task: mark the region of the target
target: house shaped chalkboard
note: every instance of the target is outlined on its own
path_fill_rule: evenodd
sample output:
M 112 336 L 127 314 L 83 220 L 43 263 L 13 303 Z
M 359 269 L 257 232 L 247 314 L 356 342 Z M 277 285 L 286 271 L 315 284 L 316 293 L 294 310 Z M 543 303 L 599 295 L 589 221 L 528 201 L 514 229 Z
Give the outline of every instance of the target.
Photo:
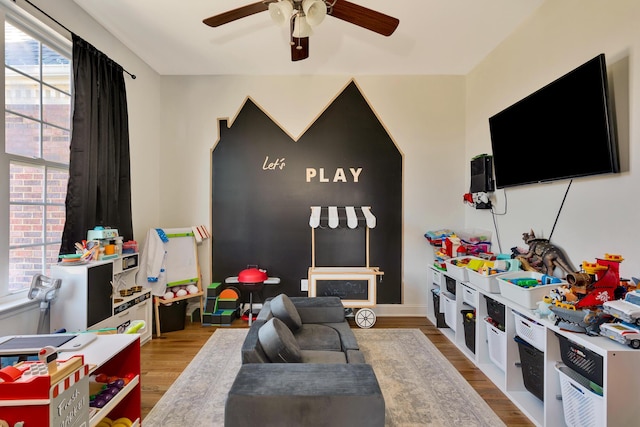
M 351 81 L 298 139 L 294 140 L 257 105 L 248 97 L 231 126 L 226 119 L 219 119 L 219 139 L 212 151 L 212 281 L 221 282 L 250 265 L 266 269 L 269 276 L 281 278 L 278 286 L 265 286 L 262 299 L 284 293 L 290 296 L 305 296 L 307 291 L 301 291 L 301 280 L 306 278 L 311 261 L 311 241 L 309 229 L 310 206 L 370 206 L 377 219 L 377 225 L 370 234 L 370 261 L 385 273 L 377 289 L 377 302 L 383 304 L 401 303 L 402 263 L 402 155 L 355 83 Z M 328 266 L 361 266 L 365 258 L 365 228 L 340 227 L 336 229 L 318 229 L 316 233 L 316 264 Z

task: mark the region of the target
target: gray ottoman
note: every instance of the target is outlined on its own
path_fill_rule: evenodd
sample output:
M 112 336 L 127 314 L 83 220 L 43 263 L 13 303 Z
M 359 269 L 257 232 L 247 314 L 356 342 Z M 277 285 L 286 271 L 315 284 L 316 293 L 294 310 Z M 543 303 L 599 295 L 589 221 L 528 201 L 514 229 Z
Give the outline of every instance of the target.
M 371 366 L 367 364 L 264 363 L 260 364 L 243 364 L 229 392 L 225 407 L 225 427 L 278 427 L 352 426 L 383 427 L 385 423 L 385 408 L 384 399 L 374 372 Z

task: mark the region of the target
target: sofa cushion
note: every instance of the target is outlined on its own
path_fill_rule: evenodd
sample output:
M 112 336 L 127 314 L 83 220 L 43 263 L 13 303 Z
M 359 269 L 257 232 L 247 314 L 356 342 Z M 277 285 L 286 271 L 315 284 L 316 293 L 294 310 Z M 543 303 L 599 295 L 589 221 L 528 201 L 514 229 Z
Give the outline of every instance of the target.
M 277 363 L 299 363 L 302 359 L 299 346 L 289 327 L 280 320 L 274 317 L 261 326 L 258 332 L 258 336 L 259 342 L 270 361 Z
M 262 347 L 259 342 L 258 335 L 259 329 L 267 322 L 262 320 L 254 320 L 251 327 L 249 329 L 242 346 L 241 353 L 242 363 L 266 363 L 270 362 Z
M 303 324 L 301 328 L 298 331 L 294 332 L 294 336 L 301 350 L 317 350 L 342 351 L 341 339 L 338 331 L 328 326 L 320 324 Z
M 284 294 L 279 294 L 270 301 L 270 308 L 273 316 L 279 319 L 283 322 L 294 332 L 298 330 L 302 325 L 302 320 L 296 308 L 290 298 Z
M 289 297 L 296 308 L 303 323 L 337 323 L 345 321 L 345 309 L 340 297 Z
M 347 359 L 345 353 L 338 351 L 305 350 L 301 350 L 302 363 L 330 364 L 336 364 L 347 363 Z
M 225 404 L 224 426 L 229 427 L 268 426 L 288 427 L 293 426 L 352 426 L 385 427 L 385 406 L 384 397 L 372 367 L 367 364 L 337 364 L 331 365 L 306 363 L 302 364 L 267 363 L 242 365 L 230 389 Z

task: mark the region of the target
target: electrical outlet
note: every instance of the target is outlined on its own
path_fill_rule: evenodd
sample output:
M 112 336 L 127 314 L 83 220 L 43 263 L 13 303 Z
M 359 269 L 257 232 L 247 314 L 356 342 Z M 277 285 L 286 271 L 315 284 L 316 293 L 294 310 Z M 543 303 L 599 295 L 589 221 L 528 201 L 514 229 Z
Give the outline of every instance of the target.
M 301 279 L 301 284 L 300 282 L 301 290 L 302 291 L 308 291 L 308 279 Z

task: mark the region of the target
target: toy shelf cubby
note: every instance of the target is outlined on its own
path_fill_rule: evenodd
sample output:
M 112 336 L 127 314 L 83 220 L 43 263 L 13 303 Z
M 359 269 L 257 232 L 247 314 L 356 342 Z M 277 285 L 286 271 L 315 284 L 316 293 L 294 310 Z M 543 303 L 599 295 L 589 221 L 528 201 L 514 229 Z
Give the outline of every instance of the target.
M 574 404 L 571 410 L 588 414 L 592 406 L 586 402 L 570 402 L 562 392 L 561 376 L 555 366 L 564 366 L 561 342 L 570 342 L 601 359 L 602 407 L 596 411 L 598 419 L 586 419 L 572 425 L 617 426 L 634 424 L 640 417 L 640 406 L 634 402 L 640 394 L 640 383 L 637 379 L 637 368 L 640 364 L 640 351 L 603 337 L 570 332 L 559 328 L 547 318 L 537 318 L 534 311 L 504 297 L 499 293 L 489 293 L 468 282 L 456 280 L 455 302 L 457 315 L 455 331 L 451 328 L 439 328 L 440 332 L 456 345 L 459 350 L 467 357 L 537 426 L 559 427 L 567 425 L 565 410 L 561 396 L 566 400 L 565 405 Z M 532 319 L 544 326 L 541 349 L 544 353 L 543 388 L 543 401 L 525 388 L 518 344 L 514 339 L 516 335 L 516 317 L 513 310 Z M 490 353 L 488 332 L 483 319 L 488 316 L 486 297 L 505 306 L 504 342 L 497 350 L 504 361 L 503 369 L 495 364 Z M 437 316 L 431 290 L 438 290 L 441 296 L 440 307 L 443 303 L 443 293 L 448 292 L 445 280 L 448 272 L 429 265 L 427 319 L 437 325 Z M 465 331 L 461 310 L 469 309 L 474 305 L 476 310 L 475 335 L 475 354 L 465 345 Z M 471 298 L 463 296 L 468 288 L 473 290 Z M 497 351 L 494 346 L 490 351 Z

